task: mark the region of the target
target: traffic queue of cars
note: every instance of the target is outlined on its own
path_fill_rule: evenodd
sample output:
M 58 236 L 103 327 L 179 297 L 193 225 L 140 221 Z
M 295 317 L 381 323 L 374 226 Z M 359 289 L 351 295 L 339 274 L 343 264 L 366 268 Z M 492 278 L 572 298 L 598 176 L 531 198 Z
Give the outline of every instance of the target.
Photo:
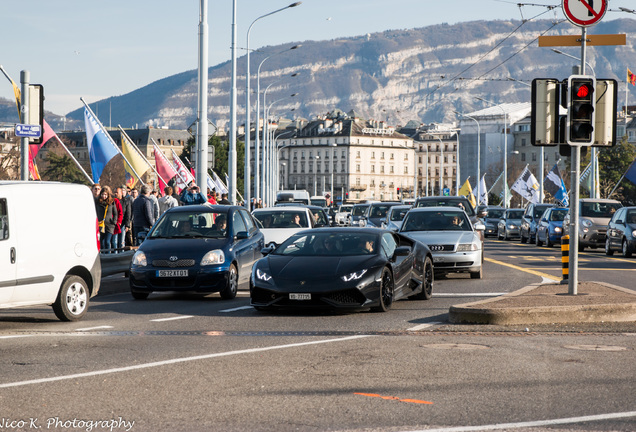
M 632 256 L 636 250 L 636 207 L 623 207 L 619 200 L 605 199 L 581 198 L 579 202 L 579 228 L 578 251 L 582 252 L 587 248 L 604 248 L 606 255 L 610 256 L 619 251 L 623 256 L 627 258 Z M 560 207 L 555 204 L 540 204 L 530 203 L 523 209 L 507 209 L 503 211 L 497 225 L 496 235 L 499 240 L 509 240 L 513 238 L 519 238 L 521 243 L 531 242 L 538 246 L 547 246 L 560 245 L 562 236 L 569 233 L 571 221 L 570 209 L 566 207 Z M 485 208 L 486 213 L 490 213 L 490 208 Z M 491 233 L 487 227 L 486 233 Z M 497 207 L 496 212 L 502 211 Z

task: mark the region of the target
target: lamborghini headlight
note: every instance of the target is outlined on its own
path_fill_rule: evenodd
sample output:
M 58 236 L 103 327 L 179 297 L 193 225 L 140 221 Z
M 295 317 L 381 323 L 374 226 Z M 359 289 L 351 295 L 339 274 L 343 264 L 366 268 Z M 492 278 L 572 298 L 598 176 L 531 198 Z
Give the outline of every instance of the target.
M 358 280 L 368 271 L 366 269 L 356 272 L 354 272 L 348 275 L 342 276 L 343 281 L 348 282 L 354 280 Z
M 266 281 L 266 282 L 270 280 L 272 277 L 272 276 L 265 272 L 259 269 L 256 269 L 256 275 L 259 280 Z

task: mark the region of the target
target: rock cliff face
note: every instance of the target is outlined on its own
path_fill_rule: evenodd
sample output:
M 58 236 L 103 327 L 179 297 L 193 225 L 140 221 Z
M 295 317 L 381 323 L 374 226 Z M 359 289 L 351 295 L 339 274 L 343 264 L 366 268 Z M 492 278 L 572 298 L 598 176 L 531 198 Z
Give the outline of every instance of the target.
M 414 119 L 425 122 L 444 122 L 456 119 L 454 111 L 467 112 L 486 106 L 476 96 L 497 103 L 529 102 L 530 98 L 529 84 L 533 78 L 565 78 L 572 73 L 572 67 L 577 61 L 552 52 L 549 48 L 539 48 L 537 38 L 541 35 L 580 34 L 580 30 L 569 22 L 537 21 L 482 21 L 448 25 L 444 24 L 417 29 L 388 31 L 352 38 L 303 42 L 300 48 L 272 57 L 262 64 L 260 78 L 261 91 L 270 86 L 266 96 L 266 105 L 278 100 L 269 113 L 275 116 L 311 118 L 337 108 L 347 111 L 353 109 L 364 117 L 387 121 L 393 125 L 403 125 Z M 165 126 L 185 128 L 195 120 L 197 103 L 196 71 L 189 71 L 154 82 L 128 94 L 103 100 L 111 103 L 113 124 Z M 588 61 L 599 78 L 614 78 L 624 83 L 627 67 L 636 70 L 636 54 L 632 35 L 636 33 L 636 20 L 623 19 L 603 22 L 589 29 L 590 34 L 627 33 L 628 46 L 588 47 Z M 209 68 L 209 118 L 220 127 L 226 127 L 229 119 L 230 62 Z M 245 56 L 238 60 L 237 96 L 239 125 L 245 121 Z M 267 47 L 251 55 L 252 101 L 255 106 L 256 70 L 268 53 L 277 53 L 297 43 L 284 46 Z M 75 119 L 83 129 L 82 111 L 78 110 L 67 114 L 67 119 Z M 562 47 L 563 52 L 579 57 L 579 47 Z M 624 104 L 625 87 L 623 83 L 619 87 L 619 107 Z M 299 93 L 295 98 L 288 98 L 293 93 Z

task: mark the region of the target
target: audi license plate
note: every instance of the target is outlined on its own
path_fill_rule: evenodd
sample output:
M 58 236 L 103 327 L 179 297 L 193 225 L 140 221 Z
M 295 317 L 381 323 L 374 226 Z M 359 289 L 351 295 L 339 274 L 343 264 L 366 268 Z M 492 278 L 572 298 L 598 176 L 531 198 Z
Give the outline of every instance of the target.
M 290 293 L 289 296 L 290 300 L 311 300 L 311 294 L 309 293 Z
M 157 273 L 157 277 L 187 277 L 188 275 L 188 271 L 187 269 L 185 270 L 158 270 Z

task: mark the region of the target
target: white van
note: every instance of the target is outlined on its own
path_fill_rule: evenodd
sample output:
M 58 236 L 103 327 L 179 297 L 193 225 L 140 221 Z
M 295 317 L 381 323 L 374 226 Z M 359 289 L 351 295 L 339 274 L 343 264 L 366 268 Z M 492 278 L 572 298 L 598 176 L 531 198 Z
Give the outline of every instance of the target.
M 0 181 L 0 309 L 21 306 L 51 304 L 57 317 L 64 321 L 75 321 L 81 319 L 88 309 L 89 299 L 98 293 L 101 281 L 101 268 L 98 237 L 99 233 L 94 201 L 90 189 L 86 186 L 68 183 L 23 181 Z
M 310 204 L 310 196 L 308 191 L 304 190 L 282 190 L 277 192 L 275 204 L 286 203 L 298 203 L 308 205 Z

